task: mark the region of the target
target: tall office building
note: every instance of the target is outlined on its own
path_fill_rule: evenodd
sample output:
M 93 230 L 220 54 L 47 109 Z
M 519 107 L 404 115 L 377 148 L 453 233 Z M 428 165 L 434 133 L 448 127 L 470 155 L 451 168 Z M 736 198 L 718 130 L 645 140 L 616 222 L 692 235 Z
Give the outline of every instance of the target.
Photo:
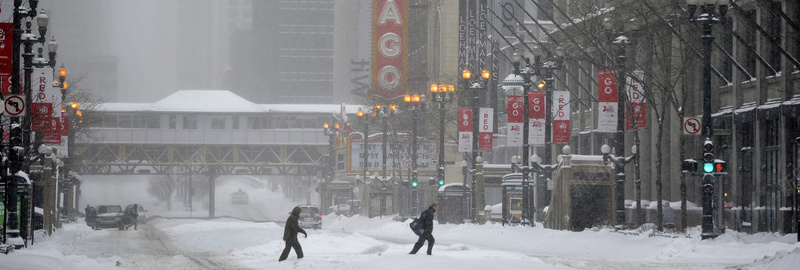
M 231 50 L 231 68 L 226 76 L 226 87 L 249 100 L 259 103 L 331 103 L 333 94 L 333 40 L 334 0 L 316 1 L 305 1 L 287 0 L 285 1 L 253 1 L 253 10 L 252 31 L 239 31 L 234 34 Z

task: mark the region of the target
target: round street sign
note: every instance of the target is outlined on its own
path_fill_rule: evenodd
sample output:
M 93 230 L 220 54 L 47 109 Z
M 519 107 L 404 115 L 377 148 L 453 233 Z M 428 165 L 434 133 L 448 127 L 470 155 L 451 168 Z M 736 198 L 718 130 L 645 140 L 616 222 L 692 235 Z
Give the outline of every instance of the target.
M 692 117 L 693 118 L 684 118 L 683 128 L 684 132 L 684 134 L 689 135 L 697 135 L 701 130 L 701 124 L 700 119 Z
M 11 116 L 23 116 L 25 109 L 26 104 L 24 99 L 22 95 L 11 95 L 4 99 L 4 114 Z

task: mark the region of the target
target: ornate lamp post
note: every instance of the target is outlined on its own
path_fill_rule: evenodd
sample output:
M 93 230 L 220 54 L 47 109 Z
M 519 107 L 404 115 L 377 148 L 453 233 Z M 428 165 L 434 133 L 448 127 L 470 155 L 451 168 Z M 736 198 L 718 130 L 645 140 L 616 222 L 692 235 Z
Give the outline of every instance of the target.
M 412 213 L 417 213 L 417 206 L 418 202 L 416 194 L 416 188 L 418 181 L 418 170 L 417 163 L 418 159 L 417 150 L 418 146 L 417 141 L 417 133 L 418 111 L 424 109 L 425 95 L 413 94 L 415 95 L 405 95 L 404 100 L 408 106 L 408 110 L 412 112 L 412 168 L 411 191 Z
M 329 180 L 331 183 L 334 179 L 335 171 L 335 161 L 336 157 L 334 148 L 335 138 L 338 132 L 339 128 L 339 124 L 337 122 L 332 130 L 327 122 L 323 124 L 323 126 L 325 135 L 328 136 L 329 142 L 328 156 L 327 160 L 328 164 L 327 169 L 324 171 L 321 184 L 319 189 L 320 197 L 320 208 L 324 211 L 328 209 L 326 189 Z
M 445 123 L 444 121 L 446 104 L 454 100 L 454 93 L 455 89 L 454 85 L 436 84 L 435 83 L 430 86 L 431 96 L 431 101 L 437 103 L 438 105 L 440 116 L 440 121 L 439 125 L 440 129 L 439 136 L 439 149 L 437 175 L 438 181 L 444 181 L 444 162 L 445 164 L 444 155 L 444 133 Z M 469 73 L 468 69 L 466 73 Z

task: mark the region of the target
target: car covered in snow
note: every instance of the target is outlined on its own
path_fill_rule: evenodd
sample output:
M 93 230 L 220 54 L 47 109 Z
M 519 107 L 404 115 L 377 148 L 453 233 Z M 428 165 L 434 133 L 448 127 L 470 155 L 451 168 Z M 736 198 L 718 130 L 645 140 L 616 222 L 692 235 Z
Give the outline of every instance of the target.
M 301 212 L 298 221 L 300 227 L 307 228 L 321 229 L 322 221 L 322 217 L 318 206 L 314 205 L 297 205 L 301 210 Z
M 120 205 L 101 205 L 96 207 L 97 215 L 94 224 L 93 228 L 97 229 L 102 228 L 121 228 L 122 226 L 123 211 Z
M 240 189 L 239 190 L 231 194 L 231 204 L 249 204 L 249 195 L 245 192 Z

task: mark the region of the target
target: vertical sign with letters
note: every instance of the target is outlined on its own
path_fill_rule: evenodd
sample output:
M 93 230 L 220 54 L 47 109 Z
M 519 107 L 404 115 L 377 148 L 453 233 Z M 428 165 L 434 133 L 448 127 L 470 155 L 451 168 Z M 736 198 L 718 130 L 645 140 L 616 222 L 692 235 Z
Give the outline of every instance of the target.
M 570 130 L 570 91 L 553 91 L 553 104 L 554 104 L 552 113 L 553 117 L 553 129 L 552 144 L 561 145 L 569 144 Z
M 507 98 L 508 118 L 507 129 L 507 146 L 522 146 L 523 136 L 522 132 L 523 118 L 523 103 L 522 96 L 509 95 Z
M 545 115 L 546 105 L 544 91 L 530 91 L 528 95 L 529 101 L 529 128 L 528 141 L 531 146 L 545 146 Z
M 471 152 L 472 146 L 472 131 L 473 127 L 472 114 L 472 108 L 468 107 L 462 107 L 458 109 L 458 121 L 459 125 L 458 140 L 458 152 Z
M 598 119 L 597 132 L 608 132 L 612 133 L 618 130 L 617 124 L 618 116 L 618 100 L 617 83 L 615 75 L 611 71 L 605 70 L 598 70 L 599 91 L 598 96 L 599 101 L 598 106 Z
M 627 77 L 626 82 L 626 90 L 630 103 L 626 111 L 626 131 L 633 131 L 634 119 L 637 130 L 641 131 L 646 128 L 646 102 L 644 96 L 644 90 L 641 83 L 644 77 L 644 73 L 640 69 L 633 72 L 634 77 Z
M 388 99 L 394 99 L 403 96 L 406 92 L 408 44 L 408 0 L 375 0 L 373 15 L 373 41 L 375 45 L 372 49 L 372 86 L 368 95 L 373 98 Z
M 484 152 L 492 152 L 493 144 L 493 108 L 480 108 L 479 113 L 480 118 L 479 125 L 479 138 L 480 136 L 479 145 L 479 151 Z

